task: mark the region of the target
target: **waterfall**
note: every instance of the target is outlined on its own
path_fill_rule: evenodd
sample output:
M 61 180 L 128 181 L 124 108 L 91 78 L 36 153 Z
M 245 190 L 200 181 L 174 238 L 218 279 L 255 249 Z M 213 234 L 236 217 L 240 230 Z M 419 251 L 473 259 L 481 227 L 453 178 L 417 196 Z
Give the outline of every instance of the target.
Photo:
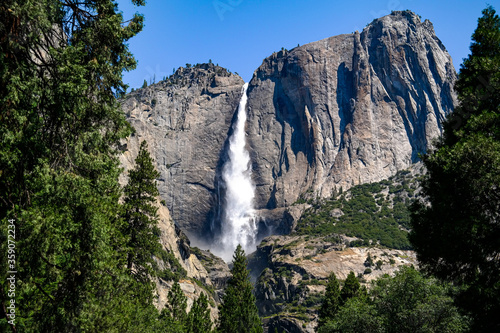
M 223 206 L 222 220 L 220 244 L 222 248 L 220 254 L 224 260 L 230 261 L 234 251 L 238 244 L 241 244 L 246 253 L 254 252 L 256 246 L 255 241 L 257 230 L 255 219 L 255 213 L 253 207 L 253 202 L 255 189 L 251 179 L 251 170 L 250 157 L 246 147 L 246 135 L 245 131 L 246 115 L 247 93 L 248 83 L 245 83 L 242 89 L 242 95 L 237 112 L 237 117 L 236 121 L 233 125 L 233 133 L 229 140 L 228 160 L 224 164 L 222 172 L 222 178 L 225 185 L 225 198 Z

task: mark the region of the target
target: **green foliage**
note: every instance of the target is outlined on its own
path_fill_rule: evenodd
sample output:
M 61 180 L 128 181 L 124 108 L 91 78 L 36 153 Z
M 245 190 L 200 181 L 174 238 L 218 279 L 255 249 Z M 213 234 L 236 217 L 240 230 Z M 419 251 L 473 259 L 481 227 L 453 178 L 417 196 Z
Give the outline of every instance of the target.
M 233 267 L 231 271 L 232 276 L 228 282 L 219 310 L 219 318 L 217 331 L 222 333 L 231 332 L 238 333 L 257 332 L 263 332 L 262 323 L 258 315 L 258 311 L 255 302 L 255 298 L 252 292 L 252 286 L 249 277 L 249 273 L 246 267 L 246 259 L 242 248 L 239 244 L 233 256 Z
M 182 290 L 178 282 L 175 282 L 168 294 L 168 298 L 164 308 L 161 313 L 160 318 L 160 322 L 162 325 L 162 332 L 181 333 L 209 333 L 213 332 L 212 327 L 212 323 L 210 317 L 210 310 L 207 296 L 203 293 L 194 301 L 189 313 L 187 313 L 187 299 Z
M 154 264 L 153 255 L 159 253 L 160 249 L 157 209 L 155 204 L 159 193 L 155 179 L 159 177 L 159 172 L 155 170 L 152 159 L 147 149 L 147 145 L 146 141 L 142 141 L 137 158 L 135 160 L 135 168 L 129 171 L 129 180 L 124 190 L 124 216 L 125 224 L 123 229 L 123 233 L 127 238 L 126 248 L 127 254 L 127 267 L 135 278 L 142 283 L 150 283 L 150 276 L 155 274 L 153 267 Z M 152 295 L 152 291 L 148 294 Z
M 373 266 L 373 260 L 370 253 L 368 253 L 367 258 L 364 263 L 365 268 L 366 267 L 370 267 Z
M 187 299 L 182 290 L 178 282 L 175 282 L 172 287 L 168 294 L 168 303 L 163 311 L 168 314 L 169 317 L 175 321 L 182 324 L 184 326 L 187 321 L 187 312 L 186 314 L 187 306 Z
M 119 200 L 122 194 L 117 180 L 120 173 L 118 154 L 119 141 L 131 132 L 115 98 L 125 92 L 126 86 L 122 81 L 122 71 L 135 68 L 135 62 L 127 47 L 127 41 L 142 29 L 143 17 L 137 14 L 126 24 L 114 2 L 109 0 L 93 0 L 78 2 L 52 0 L 30 1 L 4 0 L 0 9 L 0 93 L 0 230 L 4 236 L 8 218 L 15 219 L 17 259 L 17 331 L 32 332 L 127 332 L 155 330 L 158 312 L 144 295 L 147 286 L 132 279 L 125 268 L 126 260 L 124 245 L 126 238 L 121 232 L 121 208 Z M 2 278 L 0 285 L 3 304 L 6 285 Z M 0 330 L 9 329 L 4 319 L 0 319 Z M 5 277 L 5 261 L 0 262 L 1 275 Z M 1 253 L 6 253 L 6 242 L 0 242 Z M 132 1 L 139 6 L 145 1 Z
M 188 315 L 187 319 L 186 332 L 191 333 L 208 333 L 212 332 L 212 322 L 210 316 L 210 310 L 207 296 L 203 292 L 198 299 L 194 301 L 193 305 Z
M 390 179 L 376 183 L 359 185 L 342 194 L 334 196 L 330 199 L 315 203 L 312 208 L 306 210 L 298 222 L 296 233 L 304 235 L 322 235 L 343 234 L 361 239 L 352 242 L 351 246 L 368 246 L 372 243 L 379 243 L 390 248 L 403 249 L 412 249 L 407 237 L 410 224 L 410 215 L 408 206 L 417 186 L 417 178 L 412 177 L 409 171 L 402 171 Z M 336 211 L 341 214 L 331 214 Z
M 160 258 L 168 267 L 157 273 L 159 277 L 165 280 L 178 282 L 180 278 L 185 278 L 187 275 L 187 273 L 173 253 L 162 249 L 160 252 Z
M 343 305 L 349 299 L 358 295 L 360 288 L 360 284 L 354 273 L 354 272 L 351 271 L 348 275 L 346 280 L 345 281 L 341 291 L 340 296 Z
M 452 290 L 449 286 L 443 284 L 432 278 L 426 278 L 412 267 L 403 266 L 393 278 L 386 276 L 378 279 L 370 293 L 379 314 L 382 318 L 387 332 L 408 332 L 412 331 L 427 332 L 461 332 L 467 330 L 467 318 L 461 316 L 453 303 Z
M 142 89 L 147 88 L 148 84 L 146 79 L 145 79 L 142 86 Z
M 321 333 L 334 332 L 385 332 L 389 333 L 410 332 L 467 332 L 469 319 L 460 314 L 457 308 L 453 303 L 453 296 L 455 292 L 449 285 L 443 284 L 433 278 L 426 278 L 412 267 L 405 266 L 398 271 L 394 277 L 384 276 L 376 280 L 368 296 L 361 288 L 358 294 L 346 300 L 344 304 L 339 308 L 335 316 L 317 331 Z
M 381 333 L 386 332 L 382 326 L 382 320 L 378 314 L 374 305 L 368 303 L 364 298 L 355 297 L 348 300 L 339 310 L 335 317 L 330 321 L 326 323 L 323 327 L 319 327 L 318 333 L 342 332 L 349 333 Z
M 443 279 L 468 286 L 466 290 L 459 298 L 461 305 L 475 316 L 474 331 L 500 331 L 500 302 L 500 262 L 497 257 L 500 250 L 500 197 L 498 191 L 500 177 L 500 19 L 493 8 L 488 7 L 483 12 L 473 36 L 470 55 L 463 63 L 456 86 L 460 104 L 445 123 L 444 137 L 438 142 L 436 150 L 423 159 L 428 172 L 423 185 L 423 191 L 428 203 L 420 202 L 413 207 L 411 239 L 423 268 Z
M 319 311 L 319 322 L 318 326 L 321 327 L 327 322 L 333 319 L 339 308 L 341 303 L 340 292 L 340 286 L 338 281 L 333 271 L 329 276 L 324 300 Z

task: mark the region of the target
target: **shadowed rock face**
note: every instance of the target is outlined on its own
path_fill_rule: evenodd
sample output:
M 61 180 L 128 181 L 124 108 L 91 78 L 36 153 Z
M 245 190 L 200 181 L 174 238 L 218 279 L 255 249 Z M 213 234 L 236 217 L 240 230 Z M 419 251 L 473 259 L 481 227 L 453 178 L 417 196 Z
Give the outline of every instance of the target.
M 452 111 L 456 98 L 452 88 L 456 75 L 450 56 L 435 34 L 431 23 L 427 20 L 422 23 L 417 15 L 410 12 L 396 12 L 370 23 L 361 33 L 337 36 L 274 54 L 265 60 L 255 73 L 248 90 L 248 136 L 257 191 L 256 202 L 258 209 L 271 209 L 290 205 L 307 192 L 324 197 L 330 195 L 335 188 L 345 189 L 357 184 L 378 181 L 388 177 L 416 162 L 420 153 L 424 153 L 433 139 L 441 134 L 441 121 Z
M 252 175 L 256 188 L 255 205 L 267 225 L 264 229 L 284 230 L 283 223 L 293 224 L 286 208 L 302 196 L 330 196 L 334 189 L 346 189 L 357 184 L 376 181 L 392 176 L 399 170 L 408 168 L 441 132 L 441 122 L 452 110 L 457 98 L 452 90 L 456 75 L 450 56 L 435 34 L 430 21 L 421 22 L 418 16 L 410 12 L 395 12 L 370 23 L 361 33 L 336 36 L 270 55 L 256 71 L 248 87 L 247 122 L 247 137 L 252 163 Z M 213 64 L 204 64 L 190 69 L 181 68 L 168 80 L 129 95 L 122 105 L 137 133 L 128 141 L 126 154 L 137 152 L 140 140 L 147 139 L 161 175 L 159 188 L 176 224 L 190 236 L 205 237 L 210 233 L 217 233 L 218 215 L 223 189 L 220 178 L 231 127 L 241 94 L 242 79 Z M 264 237 L 269 230 L 260 230 Z

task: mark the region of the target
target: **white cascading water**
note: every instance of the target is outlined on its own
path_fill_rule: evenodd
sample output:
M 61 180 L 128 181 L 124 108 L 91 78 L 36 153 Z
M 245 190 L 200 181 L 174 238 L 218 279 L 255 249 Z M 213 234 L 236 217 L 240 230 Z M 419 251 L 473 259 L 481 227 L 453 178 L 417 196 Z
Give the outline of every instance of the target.
M 234 251 L 239 243 L 247 254 L 254 251 L 256 246 L 255 242 L 257 230 L 253 205 L 254 193 L 255 189 L 251 179 L 251 172 L 250 157 L 246 147 L 246 140 L 245 125 L 247 117 L 246 114 L 247 94 L 248 82 L 242 88 L 243 92 L 237 112 L 237 119 L 233 127 L 233 133 L 229 141 L 228 161 L 224 164 L 222 177 L 226 188 L 223 214 L 221 242 L 222 250 L 220 254 L 225 261 L 230 261 Z

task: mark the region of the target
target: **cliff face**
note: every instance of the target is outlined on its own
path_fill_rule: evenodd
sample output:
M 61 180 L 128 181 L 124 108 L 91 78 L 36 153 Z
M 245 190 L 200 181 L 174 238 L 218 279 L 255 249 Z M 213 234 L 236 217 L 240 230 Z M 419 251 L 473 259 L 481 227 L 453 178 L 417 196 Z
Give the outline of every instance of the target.
M 215 186 L 216 169 L 221 159 L 233 116 L 239 102 L 243 80 L 238 76 L 230 73 L 224 68 L 210 64 L 205 64 L 194 67 L 180 68 L 167 80 L 129 94 L 121 104 L 136 132 L 126 143 L 124 157 L 131 163 L 131 156 L 136 156 L 141 140 L 147 140 L 158 170 L 161 174 L 158 184 L 160 195 L 164 199 L 174 221 L 190 236 L 200 235 L 212 211 L 216 205 L 217 190 Z
M 410 12 L 396 12 L 371 22 L 361 33 L 336 36 L 289 50 L 284 50 L 269 56 L 255 72 L 248 89 L 247 120 L 247 140 L 252 162 L 252 175 L 256 188 L 255 207 L 267 227 L 283 233 L 297 218 L 296 213 L 286 208 L 302 197 L 329 197 L 334 190 L 390 177 L 418 160 L 418 154 L 426 151 L 434 138 L 441 133 L 441 122 L 453 108 L 457 98 L 452 90 L 456 75 L 450 56 L 435 34 L 431 23 Z M 218 215 L 223 189 L 219 179 L 231 126 L 241 95 L 242 79 L 213 64 L 202 64 L 189 69 L 181 68 L 167 80 L 129 94 L 122 105 L 136 131 L 124 149 L 126 154 L 137 151 L 140 140 L 147 139 L 161 175 L 159 189 L 176 224 L 190 236 L 205 237 L 211 232 L 217 233 Z
M 418 160 L 418 154 L 426 151 L 432 140 L 441 134 L 441 123 L 454 106 L 456 98 L 452 88 L 456 75 L 450 56 L 435 34 L 432 25 L 428 20 L 421 22 L 418 16 L 410 12 L 396 12 L 371 22 L 361 33 L 337 36 L 273 54 L 256 71 L 248 89 L 248 136 L 257 191 L 256 202 L 259 209 L 289 206 L 307 192 L 323 197 L 330 196 L 335 187 L 345 189 L 357 184 L 378 181 L 408 167 Z

